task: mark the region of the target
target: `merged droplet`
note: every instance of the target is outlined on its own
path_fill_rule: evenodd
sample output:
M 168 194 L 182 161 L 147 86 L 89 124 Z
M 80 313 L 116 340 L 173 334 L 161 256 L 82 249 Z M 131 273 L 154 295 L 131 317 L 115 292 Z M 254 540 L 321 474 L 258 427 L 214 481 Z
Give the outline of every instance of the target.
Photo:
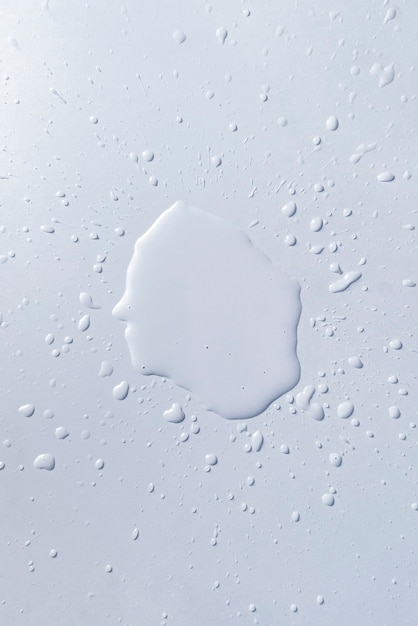
M 181 423 L 185 418 L 185 414 L 182 407 L 180 403 L 173 403 L 170 409 L 163 412 L 163 416 L 166 421 L 174 423 Z

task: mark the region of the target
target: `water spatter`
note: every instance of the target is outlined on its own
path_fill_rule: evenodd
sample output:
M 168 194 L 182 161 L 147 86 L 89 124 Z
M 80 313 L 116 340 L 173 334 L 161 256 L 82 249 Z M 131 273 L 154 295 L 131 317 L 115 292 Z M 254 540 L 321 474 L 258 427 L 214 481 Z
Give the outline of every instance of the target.
M 127 272 L 125 295 L 112 311 L 115 317 L 127 322 L 126 338 L 130 351 L 133 367 L 145 375 L 153 374 L 170 378 L 180 386 L 193 392 L 205 407 L 229 419 L 245 419 L 260 414 L 274 400 L 297 384 L 300 374 L 300 367 L 296 352 L 296 331 L 301 309 L 298 283 L 288 277 L 259 250 L 244 233 L 227 221 L 177 201 L 172 207 L 163 213 L 145 234 L 137 240 L 134 253 Z

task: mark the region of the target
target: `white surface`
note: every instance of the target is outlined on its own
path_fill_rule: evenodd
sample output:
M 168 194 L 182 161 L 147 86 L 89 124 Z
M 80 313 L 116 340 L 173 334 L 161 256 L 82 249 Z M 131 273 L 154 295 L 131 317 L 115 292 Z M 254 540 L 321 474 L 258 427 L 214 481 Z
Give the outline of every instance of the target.
M 0 159 L 1 400 L 0 427 L 1 561 L 0 624 L 179 626 L 224 624 L 377 626 L 416 623 L 418 498 L 416 461 L 417 379 L 417 112 L 416 84 L 418 8 L 414 2 L 250 2 L 146 1 L 70 3 L 3 0 L 0 6 L 0 57 L 2 132 Z M 195 396 L 167 379 L 139 374 L 132 367 L 122 324 L 110 314 L 122 294 L 135 243 L 178 198 L 242 230 L 273 265 L 300 283 L 302 308 L 296 345 L 302 373 L 298 386 L 251 420 L 232 422 L 204 409 Z M 186 416 L 179 424 L 163 419 L 176 403 Z M 52 454 L 55 468 L 43 472 L 33 464 L 44 463 Z M 170 302 L 160 301 L 169 320 Z

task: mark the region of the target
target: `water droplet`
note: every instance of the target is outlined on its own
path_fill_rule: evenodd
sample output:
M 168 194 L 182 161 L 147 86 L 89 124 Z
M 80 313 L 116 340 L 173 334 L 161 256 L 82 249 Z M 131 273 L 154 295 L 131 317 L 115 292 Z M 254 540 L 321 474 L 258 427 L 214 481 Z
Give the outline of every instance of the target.
M 396 9 L 392 7 L 389 7 L 384 17 L 383 24 L 387 24 L 390 21 L 396 18 Z
M 18 409 L 20 413 L 26 417 L 30 417 L 34 414 L 35 410 L 35 406 L 32 404 L 28 404 L 30 403 L 23 405 Z
M 291 521 L 295 523 L 299 522 L 300 520 L 300 513 L 297 511 L 293 511 L 291 517 Z
M 396 405 L 392 405 L 394 406 L 390 406 L 388 410 L 389 416 L 393 419 L 399 419 L 401 413 L 399 409 Z
M 335 131 L 337 130 L 339 126 L 339 122 L 336 116 L 331 116 L 327 119 L 326 124 L 326 126 L 327 130 L 331 131 Z
M 300 312 L 299 285 L 289 278 L 255 247 L 247 236 L 227 221 L 178 202 L 159 217 L 155 224 L 137 241 L 127 276 L 127 287 L 123 298 L 113 311 L 114 315 L 128 324 L 127 339 L 134 368 L 146 375 L 152 374 L 168 376 L 179 385 L 194 392 L 204 406 L 229 419 L 243 419 L 259 414 L 275 399 L 293 387 L 299 379 L 299 365 L 296 353 L 296 330 Z M 162 297 L 170 303 L 169 307 L 161 306 Z M 260 319 L 263 319 L 263 333 L 260 333 Z M 244 273 L 246 277 L 244 284 L 240 278 Z M 218 307 L 224 312 L 219 316 Z
M 219 27 L 216 31 L 216 36 L 218 40 L 221 45 L 224 45 L 226 39 L 228 35 L 228 30 L 223 27 Z
M 289 454 L 290 452 L 290 450 L 288 446 L 284 444 L 283 443 L 280 447 L 280 452 L 284 454 Z
M 103 469 L 105 464 L 103 459 L 100 458 L 95 461 L 95 467 L 98 471 L 99 470 Z
M 335 502 L 335 500 L 334 496 L 330 493 L 325 493 L 322 497 L 322 502 L 327 506 L 333 506 Z
M 347 419 L 351 416 L 354 411 L 354 406 L 352 402 L 350 401 L 345 401 L 338 405 L 337 412 L 338 417 L 343 419 Z
M 395 179 L 395 175 L 392 173 L 388 171 L 382 171 L 377 177 L 378 182 L 391 182 Z
M 252 434 L 251 441 L 252 449 L 257 452 L 261 450 L 264 440 L 262 433 L 258 430 Z
M 56 549 L 51 549 L 49 552 L 49 556 L 52 558 L 56 558 L 58 554 Z
M 34 467 L 38 469 L 42 469 L 50 471 L 54 469 L 55 465 L 55 460 L 54 456 L 50 453 L 45 453 L 38 455 L 35 459 L 33 463 Z
M 255 604 L 251 603 L 248 608 L 249 612 L 253 612 L 252 613 L 256 612 L 256 608 Z
M 214 453 L 210 453 L 205 456 L 205 460 L 207 464 L 213 466 L 217 464 L 218 463 L 218 459 L 216 455 Z
M 127 381 L 123 381 L 117 385 L 113 388 L 113 397 L 116 399 L 121 401 L 126 399 L 127 396 L 129 392 L 129 384 Z
M 78 329 L 83 332 L 87 330 L 90 326 L 90 315 L 88 314 L 84 314 L 86 315 L 82 316 L 78 323 Z
M 131 539 L 134 541 L 136 541 L 138 539 L 139 535 L 139 530 L 138 528 L 134 528 L 131 535 Z
M 374 76 L 379 77 L 379 82 L 378 84 L 379 88 L 383 88 L 385 86 L 389 85 L 394 80 L 395 76 L 394 64 L 392 63 L 385 67 L 384 67 L 379 63 L 375 63 L 369 70 L 370 74 Z
M 104 377 L 111 376 L 113 372 L 113 365 L 108 361 L 102 361 L 99 372 L 99 377 Z
M 295 613 L 299 610 L 298 609 L 297 605 L 293 604 L 291 604 L 290 607 L 291 612 Z
M 320 217 L 316 217 L 312 219 L 310 223 L 310 229 L 314 232 L 318 232 L 322 229 L 323 225 L 323 221 Z
M 43 225 L 39 227 L 42 232 L 48 233 L 46 234 L 51 234 L 55 233 L 55 229 L 50 225 Z
M 149 162 L 153 161 L 154 157 L 154 153 L 150 150 L 146 150 L 142 152 L 142 159 L 147 162 Z
M 296 245 L 297 241 L 296 237 L 294 235 L 288 234 L 285 238 L 284 243 L 289 246 L 292 247 Z
M 92 296 L 89 293 L 85 292 L 81 292 L 79 296 L 79 300 L 82 305 L 85 306 L 90 309 L 100 309 L 101 307 L 93 302 Z
M 330 464 L 336 467 L 340 467 L 342 463 L 342 458 L 341 454 L 337 453 L 331 453 L 329 456 L 329 460 Z
M 175 42 L 180 45 L 181 44 L 185 42 L 187 38 L 185 33 L 183 31 L 177 30 L 173 32 L 173 35 L 172 35 Z
M 353 367 L 357 369 L 359 369 L 363 368 L 363 364 L 361 360 L 358 356 L 352 356 L 348 358 L 348 364 Z
M 319 403 L 311 402 L 313 396 L 315 392 L 315 387 L 312 385 L 307 385 L 296 397 L 296 403 L 297 407 L 307 413 L 311 418 L 317 421 L 322 421 L 325 415 L 322 407 Z
M 287 217 L 291 217 L 295 214 L 297 210 L 297 206 L 295 202 L 291 201 L 287 203 L 281 209 L 283 214 Z
M 113 566 L 111 564 L 107 564 L 105 567 L 105 572 L 107 573 L 111 573 L 113 570 Z
M 337 293 L 345 291 L 349 287 L 355 282 L 359 280 L 362 276 L 362 272 L 354 270 L 349 272 L 348 272 L 340 279 L 329 285 L 329 291 L 332 293 Z
M 394 339 L 389 342 L 389 347 L 394 350 L 399 350 L 401 349 L 403 345 L 402 342 L 398 339 Z
M 181 423 L 185 418 L 185 414 L 182 407 L 180 403 L 173 403 L 170 409 L 163 412 L 163 416 L 166 421 L 173 423 Z
M 55 430 L 55 434 L 58 439 L 62 440 L 68 437 L 69 435 L 69 433 L 65 427 L 57 427 Z
M 402 285 L 407 287 L 411 287 L 412 288 L 416 286 L 416 282 L 414 280 L 410 279 L 403 279 L 402 281 Z
M 316 599 L 317 604 L 319 605 L 323 605 L 325 601 L 323 596 L 322 595 L 318 595 Z

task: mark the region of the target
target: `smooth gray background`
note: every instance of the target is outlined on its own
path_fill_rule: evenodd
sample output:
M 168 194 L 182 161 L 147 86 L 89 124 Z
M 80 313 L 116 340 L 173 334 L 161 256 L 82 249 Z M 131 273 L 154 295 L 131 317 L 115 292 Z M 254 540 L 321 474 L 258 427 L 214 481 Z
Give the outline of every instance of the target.
M 416 457 L 417 383 L 416 304 L 417 258 L 416 238 L 417 158 L 417 6 L 413 1 L 229 2 L 172 1 L 82 2 L 3 0 L 0 7 L 1 147 L 0 153 L 1 407 L 1 523 L 0 620 L 2 624 L 181 626 L 222 624 L 375 626 L 416 623 L 417 589 L 416 539 L 418 522 Z M 303 374 L 297 387 L 255 419 L 236 423 L 204 411 L 187 392 L 160 378 L 142 377 L 132 369 L 121 323 L 110 314 L 124 290 L 126 270 L 136 239 L 178 198 L 240 226 L 263 252 L 302 284 L 302 309 L 297 346 Z M 312 384 L 326 415 L 320 423 L 295 405 L 293 396 Z M 344 272 L 361 270 L 362 278 L 342 293 L 329 293 L 337 262 Z M 166 423 L 161 414 L 175 402 L 181 403 L 187 418 L 181 425 Z M 33 460 L 43 452 L 55 455 L 54 471 L 36 470 Z M 265 442 L 260 452 L 244 452 L 254 431 L 261 430 Z M 356 408 L 349 420 L 338 417 L 337 406 L 348 398 Z M 131 390 L 123 402 L 113 398 L 113 387 L 128 380 Z M 86 291 L 101 308 L 89 310 L 79 300 Z M 290 219 L 280 209 L 292 199 L 298 207 Z M 98 376 L 104 360 L 114 366 L 111 377 Z M 215 453 L 219 462 L 207 472 L 205 456 Z M 77 322 L 88 313 L 91 327 L 81 332 Z M 340 468 L 329 463 L 331 453 L 343 455 Z M 339 118 L 336 132 L 326 128 L 330 115 Z M 317 233 L 309 224 L 317 216 L 325 222 Z M 30 403 L 36 408 L 28 418 L 18 408 Z M 396 176 L 390 183 L 377 181 L 383 171 Z M 399 406 L 400 419 L 390 418 L 390 406 Z M 334 507 L 321 502 L 334 489 Z M 361 370 L 350 365 L 349 357 L 361 358 Z M 59 426 L 69 431 L 65 440 L 55 436 Z M 155 154 L 151 163 L 140 156 L 148 149 Z M 399 351 L 389 346 L 396 338 L 404 344 Z

